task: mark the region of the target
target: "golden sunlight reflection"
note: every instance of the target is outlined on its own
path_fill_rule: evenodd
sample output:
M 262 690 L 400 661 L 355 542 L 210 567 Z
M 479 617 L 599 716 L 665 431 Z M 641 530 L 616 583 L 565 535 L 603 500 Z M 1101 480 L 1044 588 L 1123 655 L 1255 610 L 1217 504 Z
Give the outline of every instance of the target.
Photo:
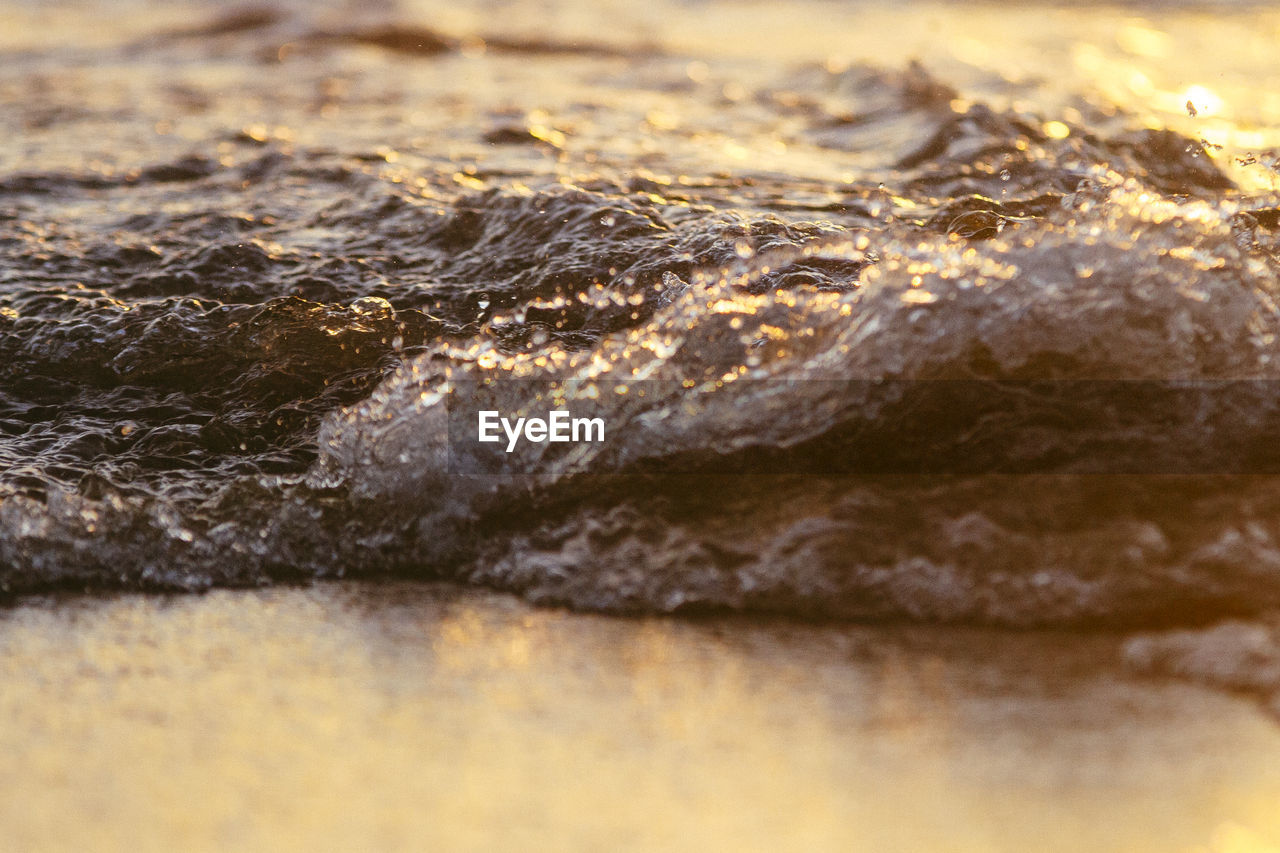
M 1186 102 L 1192 106 L 1187 110 L 1195 109 L 1195 115 L 1210 116 L 1214 115 L 1222 109 L 1223 103 L 1221 98 L 1212 90 L 1202 85 L 1191 85 L 1184 92 L 1180 93 L 1180 97 L 1185 96 Z
M 31 603 L 0 614 L 0 754 L 0 824 L 4 849 L 39 849 L 51 831 L 79 849 L 673 849 L 1078 850 L 1118 844 L 1129 850 L 1264 851 L 1280 840 L 1280 730 L 1251 704 L 1182 684 L 1133 680 L 1116 666 L 1116 638 L 931 628 L 822 627 L 740 620 L 622 620 L 533 609 L 507 597 L 413 584 L 351 584 L 170 598 L 127 596 Z

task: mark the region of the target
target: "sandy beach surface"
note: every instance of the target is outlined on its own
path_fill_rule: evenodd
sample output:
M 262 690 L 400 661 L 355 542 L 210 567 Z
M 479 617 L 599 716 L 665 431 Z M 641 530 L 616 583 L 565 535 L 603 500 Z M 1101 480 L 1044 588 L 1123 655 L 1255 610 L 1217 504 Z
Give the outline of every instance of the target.
M 432 584 L 352 583 L 174 597 L 129 595 L 30 600 L 0 614 L 0 848 L 7 850 L 601 850 L 1264 851 L 1280 843 L 1280 729 L 1255 703 L 1186 684 L 1132 675 L 1120 664 L 1120 638 L 1103 634 L 1021 633 L 934 627 L 821 626 L 741 620 L 615 619 L 530 607 L 509 596 Z

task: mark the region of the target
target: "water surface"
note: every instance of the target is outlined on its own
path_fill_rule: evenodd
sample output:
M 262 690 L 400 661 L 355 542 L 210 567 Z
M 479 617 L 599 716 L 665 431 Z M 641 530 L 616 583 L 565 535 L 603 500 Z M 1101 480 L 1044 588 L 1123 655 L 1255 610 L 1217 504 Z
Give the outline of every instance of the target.
M 53 827 L 93 848 L 108 838 L 239 847 L 340 838 L 395 847 L 423 833 L 460 846 L 572 836 L 581 846 L 734 840 L 915 841 L 915 849 L 1062 847 L 1252 849 L 1276 838 L 1275 731 L 1262 714 L 1280 709 L 1280 365 L 1280 12 L 1257 3 L 897 4 L 723 0 L 579 3 L 271 2 L 241 6 L 138 0 L 112 4 L 0 2 L 0 571 L 9 755 L 2 827 L 37 849 Z M 514 416 L 588 407 L 609 422 L 604 442 L 487 457 L 449 430 L 477 401 Z M 270 589 L 279 582 L 395 577 L 505 590 L 521 600 L 397 585 Z M 620 621 L 525 608 L 530 603 L 644 618 Z M 708 615 L 729 621 L 667 622 L 656 614 Z M 203 598 L 120 596 L 216 589 Z M 87 598 L 27 599 L 72 589 Z

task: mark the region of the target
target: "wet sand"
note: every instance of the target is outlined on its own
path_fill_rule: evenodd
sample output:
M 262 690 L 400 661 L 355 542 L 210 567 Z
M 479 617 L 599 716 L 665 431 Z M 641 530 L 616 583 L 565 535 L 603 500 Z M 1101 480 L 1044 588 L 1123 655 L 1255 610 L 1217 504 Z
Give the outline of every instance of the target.
M 1120 663 L 1120 636 L 924 627 L 816 626 L 742 619 L 619 619 L 532 608 L 512 597 L 439 585 L 350 583 L 173 597 L 132 595 L 31 599 L 0 614 L 0 850 L 493 850 L 497 849 L 1255 851 L 1280 845 L 1280 727 L 1254 703 L 1191 685 L 1131 675 Z

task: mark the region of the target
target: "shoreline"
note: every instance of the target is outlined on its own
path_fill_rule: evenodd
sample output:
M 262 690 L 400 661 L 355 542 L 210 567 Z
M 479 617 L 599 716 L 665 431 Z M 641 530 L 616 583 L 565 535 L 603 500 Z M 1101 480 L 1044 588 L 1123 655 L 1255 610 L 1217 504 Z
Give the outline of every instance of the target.
M 344 848 L 704 849 L 711 844 L 756 850 L 797 843 L 808 849 L 1053 850 L 1261 850 L 1280 841 L 1280 766 L 1280 728 L 1256 703 L 1186 683 L 1132 673 L 1122 665 L 1119 634 L 917 626 L 816 625 L 746 618 L 618 618 L 535 608 L 507 595 L 434 583 L 342 581 L 300 587 L 213 591 L 199 596 L 126 594 L 27 601 L 0 612 L 3 782 L 0 841 L 7 849 L 291 849 Z

